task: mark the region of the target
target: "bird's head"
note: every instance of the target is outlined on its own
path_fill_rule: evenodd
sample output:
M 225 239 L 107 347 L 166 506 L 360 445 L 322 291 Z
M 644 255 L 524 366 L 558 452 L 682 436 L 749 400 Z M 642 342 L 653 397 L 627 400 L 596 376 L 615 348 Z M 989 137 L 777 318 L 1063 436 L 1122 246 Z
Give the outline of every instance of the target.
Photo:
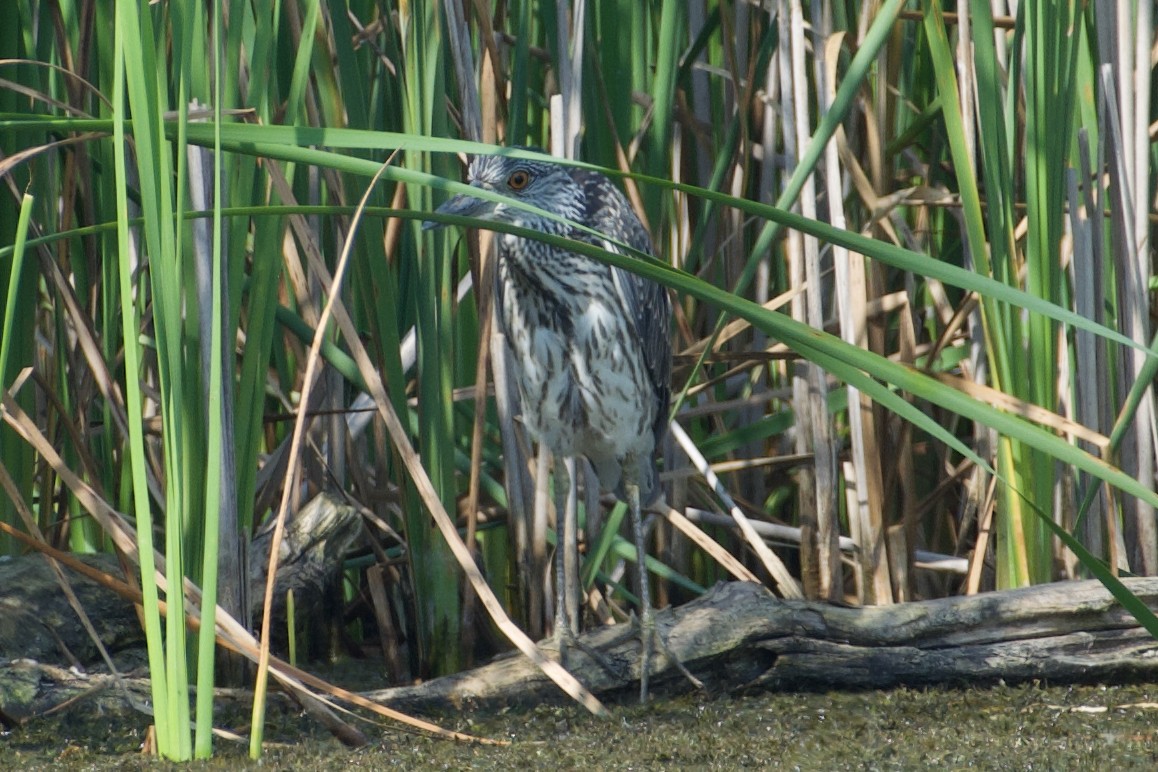
M 568 219 L 577 219 L 582 213 L 582 189 L 572 178 L 566 167 L 554 163 L 497 156 L 477 156 L 471 161 L 468 171 L 468 183 L 473 187 L 503 195 L 543 209 Z M 505 222 L 541 231 L 560 232 L 566 225 L 504 202 L 488 201 L 465 194 L 458 194 L 436 209 L 438 213 L 475 217 L 498 222 Z M 428 221 L 425 228 L 437 227 L 441 224 Z

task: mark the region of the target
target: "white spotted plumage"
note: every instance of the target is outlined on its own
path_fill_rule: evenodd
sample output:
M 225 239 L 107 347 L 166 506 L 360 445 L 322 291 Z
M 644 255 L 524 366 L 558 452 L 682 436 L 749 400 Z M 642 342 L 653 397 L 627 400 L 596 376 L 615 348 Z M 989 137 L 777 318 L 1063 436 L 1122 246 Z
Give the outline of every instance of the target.
M 661 285 L 567 249 L 512 234 L 499 235 L 495 291 L 497 317 L 513 354 L 514 380 L 519 384 L 524 424 L 555 456 L 555 484 L 558 544 L 572 547 L 556 550 L 556 627 L 561 652 L 576 620 L 566 609 L 577 593 L 564 590 L 566 554 L 575 555 L 575 509 L 566 505 L 569 480 L 563 456 L 582 455 L 591 460 L 603 489 L 613 489 L 630 505 L 637 563 L 642 567 L 647 559 L 641 503 L 650 503 L 659 492 L 654 455 L 667 426 L 670 397 L 671 347 L 669 338 L 670 300 Z M 621 192 L 603 175 L 550 163 L 486 155 L 473 160 L 468 174 L 473 187 L 502 194 L 564 218 L 560 220 L 505 203 L 459 195 L 438 209 L 443 214 L 471 215 L 615 249 L 616 242 L 650 254 L 650 239 Z M 646 572 L 640 570 L 638 588 L 641 611 L 640 696 L 646 701 L 652 647 L 656 634 Z M 570 224 L 578 221 L 598 234 Z
M 583 255 L 511 234 L 499 235 L 495 289 L 499 321 L 513 354 L 525 426 L 557 455 L 584 455 L 593 463 L 603 489 L 620 490 L 623 460 L 633 457 L 639 465 L 637 477 L 645 503 L 658 492 L 654 461 L 655 448 L 665 429 L 669 402 L 670 350 L 667 327 L 670 310 L 666 292 L 656 284 Z M 588 222 L 610 238 L 600 238 L 566 223 L 507 204 L 461 196 L 441 210 L 466 213 L 616 249 L 613 239 L 650 253 L 650 241 L 622 194 L 603 175 L 559 165 L 482 155 L 471 162 L 469 175 L 472 186 L 517 198 L 571 220 Z M 511 180 L 525 183 L 514 189 Z

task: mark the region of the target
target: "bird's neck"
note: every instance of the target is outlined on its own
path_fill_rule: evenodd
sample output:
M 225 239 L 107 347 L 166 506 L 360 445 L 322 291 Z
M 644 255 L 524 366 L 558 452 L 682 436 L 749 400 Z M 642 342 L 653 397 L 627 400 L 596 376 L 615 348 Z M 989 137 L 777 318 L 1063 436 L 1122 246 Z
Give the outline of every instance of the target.
M 512 240 L 501 244 L 498 253 L 499 263 L 496 278 L 501 286 L 500 290 L 512 305 L 551 303 L 563 307 L 580 307 L 586 305 L 586 290 L 592 273 L 598 273 L 602 266 L 586 257 L 539 243 L 540 249 L 528 248 L 526 242 L 505 234 L 500 238 Z

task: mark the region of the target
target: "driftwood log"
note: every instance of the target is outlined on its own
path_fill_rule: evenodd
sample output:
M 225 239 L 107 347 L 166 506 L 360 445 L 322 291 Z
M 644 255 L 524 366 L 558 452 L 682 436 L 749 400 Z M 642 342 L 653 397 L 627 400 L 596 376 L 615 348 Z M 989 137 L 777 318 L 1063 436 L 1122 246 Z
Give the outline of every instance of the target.
M 103 692 L 102 698 L 119 699 L 115 691 L 104 688 L 113 682 L 109 676 L 85 673 L 90 666 L 102 666 L 98 649 L 65 596 L 49 563 L 39 554 L 0 559 L 0 718 L 33 716 L 82 692 Z M 342 561 L 361 534 L 361 516 L 356 509 L 322 493 L 288 519 L 281 546 L 273 601 L 273 646 L 282 650 L 286 636 L 286 598 L 288 590 L 294 591 L 297 620 L 308 619 L 314 624 L 327 616 L 318 610 L 330 610 L 340 615 L 342 604 L 332 602 L 339 588 Z M 66 578 L 100 639 L 119 669 L 130 673 L 144 666 L 144 636 L 135 608 L 130 602 L 93 580 L 65 569 Z M 250 545 L 250 583 L 251 617 L 260 618 L 272 531 L 266 527 L 255 536 Z M 115 555 L 76 556 L 79 560 L 115 578 L 124 574 Z M 327 637 L 314 629 L 307 638 L 324 646 Z M 124 679 L 129 688 L 148 693 L 136 679 Z
M 658 613 L 657 624 L 674 654 L 713 692 L 741 689 L 862 688 L 943 683 L 977 683 L 1042 679 L 1057 682 L 1119 682 L 1158 678 L 1158 645 L 1098 582 L 1085 581 L 886 607 L 854 608 L 821 603 L 779 600 L 758 584 L 722 583 L 694 602 Z M 105 689 L 107 676 L 88 676 L 56 666 L 92 665 L 96 654 L 41 558 L 0 561 L 0 719 L 33 715 L 79 691 L 99 690 L 110 699 L 118 690 Z M 409 711 L 464 706 L 484 707 L 563 698 L 554 685 L 523 657 L 507 656 L 469 672 L 365 695 L 397 709 Z M 576 648 L 565 664 L 596 694 L 607 695 L 629 688 L 638 677 L 638 639 L 632 626 L 622 625 L 586 632 L 582 642 L 601 651 L 611 668 L 594 663 Z M 124 651 L 144 646 L 133 607 L 87 579 L 69 577 L 106 646 Z M 335 527 L 333 545 L 354 537 L 354 527 L 316 522 L 289 539 L 303 563 L 341 565 L 331 549 L 322 549 L 316 528 Z M 1126 586 L 1152 609 L 1158 608 L 1158 578 L 1125 579 Z M 673 667 L 661 660 L 653 683 L 659 692 L 691 688 Z M 289 571 L 310 578 L 308 586 L 325 588 L 329 571 Z M 324 509 L 343 510 L 334 501 Z M 347 521 L 348 509 L 334 523 Z M 287 552 L 288 565 L 297 561 Z
M 47 560 L 35 554 L 0 560 L 0 660 L 24 658 L 81 667 L 98 661 L 97 649 L 64 595 Z M 357 510 L 324 493 L 316 497 L 287 520 L 281 544 L 273 603 L 274 629 L 284 634 L 286 595 L 293 589 L 298 616 L 317 616 L 318 609 L 333 605 L 331 595 L 340 575 L 342 561 L 361 534 L 361 517 Z M 144 637 L 132 605 L 88 578 L 65 571 L 80 602 L 107 648 L 113 653 L 143 645 Z M 264 528 L 254 536 L 250 548 L 250 581 L 251 617 L 260 616 L 273 528 Z M 114 555 L 77 556 L 85 563 L 113 576 L 124 576 Z
M 671 650 L 712 691 L 742 689 L 880 688 L 903 685 L 1038 680 L 1079 683 L 1158 680 L 1158 643 L 1094 580 L 883 607 L 855 608 L 812 602 L 779 600 L 761 586 L 748 583 L 719 584 L 699 600 L 657 614 L 657 623 Z M 560 698 L 557 689 L 523 657 L 507 657 L 468 672 L 433 680 L 419 686 L 383 690 L 366 695 L 403 710 L 420 710 L 449 705 L 480 707 Z M 638 677 L 638 639 L 628 626 L 599 629 L 583 636 L 583 642 L 600 650 L 619 673 L 611 673 L 578 650 L 568 655 L 567 667 L 597 695 L 622 690 Z M 1158 607 L 1158 578 L 1126 579 L 1126 585 L 1152 609 Z M 689 689 L 686 679 L 667 663 L 651 682 L 659 689 Z

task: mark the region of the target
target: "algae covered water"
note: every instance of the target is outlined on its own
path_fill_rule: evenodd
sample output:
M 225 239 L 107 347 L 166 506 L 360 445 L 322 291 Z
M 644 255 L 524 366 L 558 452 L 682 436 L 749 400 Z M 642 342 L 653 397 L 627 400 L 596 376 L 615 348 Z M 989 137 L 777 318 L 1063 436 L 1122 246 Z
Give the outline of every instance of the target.
M 641 706 L 626 702 L 612 706 L 613 719 L 600 720 L 571 705 L 543 705 L 527 710 L 453 714 L 432 717 L 444 727 L 510 742 L 505 748 L 457 743 L 363 724 L 373 744 L 358 750 L 347 749 L 307 719 L 288 707 L 271 712 L 270 742 L 261 768 L 282 770 L 385 769 L 691 769 L 724 770 L 748 768 L 819 770 L 862 769 L 1158 769 L 1155 721 L 1158 716 L 1158 686 L 1027 686 L 815 693 L 763 693 L 707 698 L 691 695 Z M 0 749 L 5 768 L 108 769 L 165 768 L 170 765 L 138 754 L 148 719 L 136 713 L 92 719 L 64 714 L 3 734 Z M 241 744 L 218 739 L 215 760 L 190 768 L 257 769 Z M 245 711 L 237 710 L 238 725 L 225 728 L 241 730 Z

